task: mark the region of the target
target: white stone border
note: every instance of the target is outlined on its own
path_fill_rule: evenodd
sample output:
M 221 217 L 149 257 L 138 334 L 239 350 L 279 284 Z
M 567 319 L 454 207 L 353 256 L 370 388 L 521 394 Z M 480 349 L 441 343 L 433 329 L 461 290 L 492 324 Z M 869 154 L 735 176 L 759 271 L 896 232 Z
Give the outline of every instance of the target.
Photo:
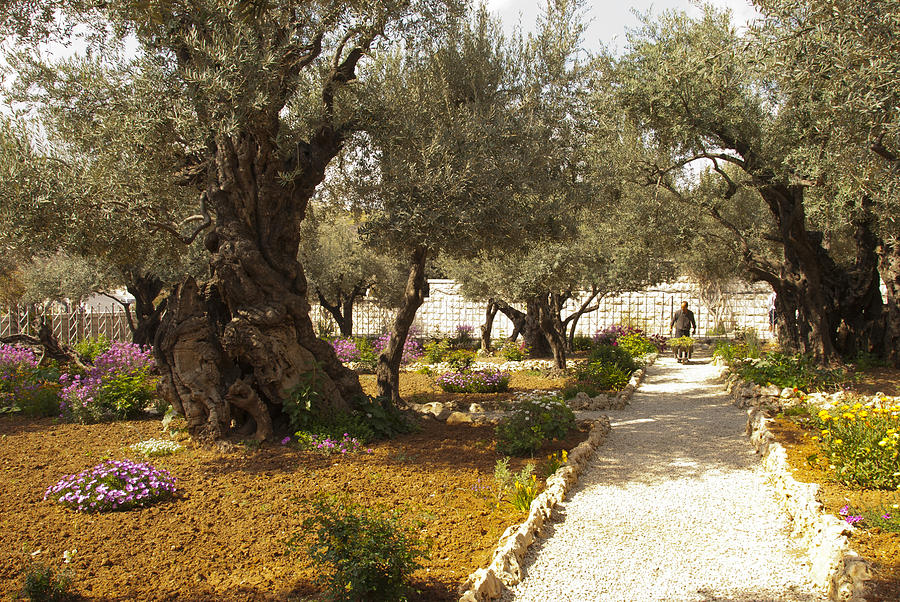
M 568 462 L 547 479 L 547 488 L 534 499 L 530 507 L 528 516 L 523 523 L 509 527 L 500 538 L 498 546 L 488 567 L 479 569 L 472 573 L 461 587 L 460 602 L 478 602 L 499 598 L 505 586 L 509 587 L 518 583 L 522 580 L 521 561 L 528 548 L 542 529 L 544 524 L 550 517 L 553 508 L 563 500 L 594 453 L 605 441 L 611 429 L 609 417 L 603 416 L 595 421 L 587 439 L 574 448 L 568 455 Z
M 818 586 L 827 588 L 829 599 L 841 601 L 864 602 L 865 581 L 871 578 L 870 568 L 867 562 L 850 548 L 849 536 L 853 533 L 853 527 L 833 515 L 825 513 L 822 504 L 817 500 L 818 484 L 796 482 L 791 472 L 785 448 L 777 442 L 768 427 L 769 420 L 762 409 L 755 404 L 748 409 L 747 433 L 753 446 L 762 458 L 762 464 L 775 488 L 779 503 L 789 515 L 793 524 L 792 535 L 801 538 L 811 563 L 811 577 Z M 740 406 L 747 403 L 747 398 L 739 394 L 734 396 L 734 405 Z

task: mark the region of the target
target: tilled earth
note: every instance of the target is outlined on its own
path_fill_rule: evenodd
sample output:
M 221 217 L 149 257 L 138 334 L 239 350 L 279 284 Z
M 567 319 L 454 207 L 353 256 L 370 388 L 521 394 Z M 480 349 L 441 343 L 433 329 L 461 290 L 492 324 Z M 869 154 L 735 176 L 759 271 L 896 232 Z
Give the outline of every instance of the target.
M 62 568 L 64 550 L 77 550 L 68 566 L 79 594 L 90 600 L 299 600 L 317 596 L 316 578 L 322 569 L 312 565 L 303 548 L 290 554 L 286 542 L 295 534 L 308 541 L 300 526 L 306 514 L 305 502 L 321 491 L 345 494 L 362 503 L 398 507 L 423 526 L 423 535 L 432 541 L 431 556 L 415 575 L 416 600 L 450 600 L 456 598 L 458 586 L 472 570 L 486 565 L 503 530 L 525 517 L 507 504 L 492 504 L 493 469 L 497 459 L 492 428 L 425 423 L 420 431 L 372 446 L 374 453 L 330 457 L 275 444 L 256 448 L 240 445 L 217 449 L 192 446 L 174 455 L 150 460 L 155 466 L 168 469 L 176 478 L 180 497 L 142 509 L 98 514 L 82 514 L 42 500 L 45 489 L 64 475 L 78 472 L 108 459 L 140 458 L 127 446 L 151 438 L 165 438 L 156 419 L 93 425 L 60 424 L 52 419 L 33 420 L 7 416 L 0 419 L 0 599 L 11 599 L 22 586 L 22 572 L 37 560 Z M 540 451 L 539 459 L 557 449 L 570 449 L 587 435 L 581 431 Z M 519 469 L 525 460 L 513 460 L 512 468 Z
M 777 419 L 769 426 L 777 440 L 785 447 L 793 475 L 798 481 L 819 484 L 818 498 L 828 513 L 838 517 L 840 508 L 848 504 L 858 509 L 900 503 L 900 492 L 894 491 L 853 489 L 838 482 L 818 465 L 811 465 L 807 458 L 820 451 L 811 438 L 815 433 L 803 430 L 795 422 L 785 419 Z M 873 579 L 867 583 L 866 599 L 872 602 L 900 600 L 900 533 L 884 531 L 878 528 L 867 529 L 857 528 L 850 539 L 851 547 L 871 563 L 874 570 Z

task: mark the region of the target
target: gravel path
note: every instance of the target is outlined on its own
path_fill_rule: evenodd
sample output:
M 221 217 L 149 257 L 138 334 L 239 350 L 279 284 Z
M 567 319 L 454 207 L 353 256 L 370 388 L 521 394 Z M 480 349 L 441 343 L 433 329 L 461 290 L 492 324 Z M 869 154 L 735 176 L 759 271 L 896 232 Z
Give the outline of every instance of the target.
M 614 424 L 611 436 L 584 471 L 570 497 L 554 511 L 554 519 L 541 538 L 529 550 L 524 563 L 526 575 L 522 583 L 504 594 L 502 601 L 517 601 L 666 600 L 816 601 L 828 598 L 809 581 L 806 560 L 789 537 L 788 520 L 780 511 L 758 461 L 744 435 L 746 414 L 730 405 L 715 380 L 716 370 L 706 359 L 695 359 L 691 365 L 679 365 L 672 357 L 661 357 L 649 371 L 644 383 L 625 410 L 606 412 Z

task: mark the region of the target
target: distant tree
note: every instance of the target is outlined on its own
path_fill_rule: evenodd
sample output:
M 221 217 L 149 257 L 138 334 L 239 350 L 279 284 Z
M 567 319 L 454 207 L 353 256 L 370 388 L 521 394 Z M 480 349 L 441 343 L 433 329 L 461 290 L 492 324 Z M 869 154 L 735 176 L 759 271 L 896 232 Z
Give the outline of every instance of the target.
M 557 213 L 578 204 L 578 187 L 564 184 L 566 149 L 573 141 L 566 136 L 565 105 L 572 101 L 571 61 L 580 37 L 579 2 L 558 2 L 549 4 L 537 38 L 510 43 L 482 8 L 436 44 L 399 55 L 385 56 L 378 65 L 382 90 L 391 90 L 377 110 L 380 127 L 369 130 L 364 143 L 369 150 L 371 170 L 361 178 L 363 207 L 369 217 L 365 231 L 371 244 L 407 258 L 409 273 L 403 300 L 392 327 L 390 341 L 380 357 L 377 373 L 379 395 L 398 401 L 400 359 L 409 328 L 424 297 L 425 271 L 429 257 L 474 257 L 490 248 L 498 252 L 518 247 L 521 241 L 558 234 Z
M 351 336 L 353 332 L 353 309 L 356 302 L 371 292 L 370 298 L 391 307 L 396 307 L 402 294 L 401 284 L 404 277 L 404 270 L 396 259 L 380 253 L 371 246 L 364 243 L 359 234 L 360 226 L 349 212 L 336 207 L 312 206 L 307 217 L 303 223 L 300 250 L 300 262 L 305 266 L 309 281 L 311 296 L 318 303 L 334 318 L 343 336 Z

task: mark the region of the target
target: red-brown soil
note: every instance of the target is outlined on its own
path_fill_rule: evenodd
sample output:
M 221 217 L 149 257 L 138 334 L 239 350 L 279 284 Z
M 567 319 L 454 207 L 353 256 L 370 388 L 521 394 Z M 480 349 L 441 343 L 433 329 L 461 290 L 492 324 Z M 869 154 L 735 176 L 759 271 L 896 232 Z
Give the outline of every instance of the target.
M 19 417 L 2 417 L 0 427 L 0 598 L 10 599 L 21 586 L 21 573 L 35 558 L 60 568 L 64 550 L 78 550 L 69 566 L 78 593 L 90 600 L 297 600 L 318 594 L 315 580 L 320 571 L 311 564 L 303 550 L 288 555 L 286 541 L 300 531 L 305 501 L 320 491 L 346 494 L 361 503 L 403 508 L 408 515 L 423 522 L 424 535 L 432 540 L 431 556 L 414 576 L 419 594 L 412 599 L 435 601 L 455 599 L 458 586 L 472 570 L 486 565 L 503 530 L 525 517 L 505 503 L 498 509 L 490 503 L 493 469 L 497 458 L 491 428 L 425 423 L 419 432 L 373 445 L 374 453 L 329 457 L 280 445 L 264 445 L 257 450 L 240 444 L 225 450 L 193 446 L 175 455 L 151 460 L 177 477 L 180 497 L 144 509 L 85 515 L 42 500 L 45 489 L 61 477 L 90 467 L 107 458 L 138 458 L 127 446 L 139 441 L 162 436 L 158 420 L 146 420 L 94 425 L 58 424 L 52 419 L 30 420 Z M 572 449 L 586 434 L 577 432 L 567 440 L 542 450 L 539 459 L 556 449 Z M 518 469 L 525 461 L 514 460 L 511 467 Z
M 844 505 L 859 508 L 867 508 L 884 504 L 889 505 L 900 502 L 900 492 L 892 491 L 852 489 L 838 482 L 817 462 L 809 463 L 808 458 L 819 451 L 811 438 L 815 433 L 804 429 L 791 420 L 778 418 L 770 425 L 770 429 L 786 450 L 793 475 L 797 481 L 820 484 L 818 498 L 828 512 L 836 516 Z M 851 537 L 851 547 L 870 562 L 874 569 L 874 578 L 869 582 L 866 599 L 871 602 L 900 600 L 900 533 L 884 532 L 877 528 L 871 529 L 857 528 Z

